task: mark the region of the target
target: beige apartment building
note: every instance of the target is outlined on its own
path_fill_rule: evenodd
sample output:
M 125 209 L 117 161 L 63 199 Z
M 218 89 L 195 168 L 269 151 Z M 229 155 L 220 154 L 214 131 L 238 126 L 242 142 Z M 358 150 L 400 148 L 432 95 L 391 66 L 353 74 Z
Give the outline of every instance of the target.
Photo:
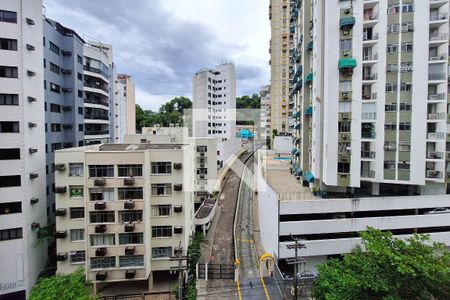
M 156 280 L 169 277 L 172 269 L 179 264 L 170 257 L 186 253 L 193 231 L 194 202 L 193 197 L 194 173 L 194 157 L 195 147 L 190 144 L 168 144 L 143 143 L 139 144 L 102 144 L 57 151 L 55 156 L 57 251 L 57 272 L 68 274 L 80 267 L 85 267 L 87 278 L 93 282 L 97 292 L 120 283 L 147 284 L 150 290 Z
M 294 31 L 290 27 L 290 1 L 286 0 L 270 0 L 269 15 L 271 23 L 271 32 L 270 51 L 271 79 L 270 91 L 271 99 L 271 131 L 275 130 L 279 133 L 283 133 L 289 130 L 288 122 L 289 118 L 289 99 L 290 53 Z

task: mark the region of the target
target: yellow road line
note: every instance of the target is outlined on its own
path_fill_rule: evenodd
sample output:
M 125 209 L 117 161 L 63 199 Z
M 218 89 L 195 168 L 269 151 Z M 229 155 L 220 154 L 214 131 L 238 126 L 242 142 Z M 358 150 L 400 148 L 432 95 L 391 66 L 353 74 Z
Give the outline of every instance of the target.
M 242 300 L 242 295 L 241 293 L 240 282 L 238 278 L 237 283 L 237 288 L 239 300 Z
M 266 285 L 264 281 L 263 277 L 260 277 L 261 281 L 263 285 L 264 290 L 266 295 L 267 300 L 271 300 L 270 299 L 267 289 Z

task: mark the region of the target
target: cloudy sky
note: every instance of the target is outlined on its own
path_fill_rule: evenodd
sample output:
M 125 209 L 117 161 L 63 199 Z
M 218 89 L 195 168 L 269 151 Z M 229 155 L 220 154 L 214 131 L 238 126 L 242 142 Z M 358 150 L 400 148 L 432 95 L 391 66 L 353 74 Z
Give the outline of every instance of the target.
M 260 85 L 269 83 L 270 75 L 268 47 L 270 36 L 270 26 L 268 18 L 268 0 L 76 0 L 44 0 L 46 16 L 53 19 L 74 30 L 87 40 L 95 39 L 113 45 L 114 57 L 118 72 L 133 75 L 136 87 L 137 103 L 148 109 L 158 109 L 160 105 L 175 96 L 183 95 L 192 98 L 192 76 L 198 70 L 205 67 L 212 67 L 223 62 L 232 62 L 236 65 L 237 79 L 237 94 L 242 95 L 258 92 Z

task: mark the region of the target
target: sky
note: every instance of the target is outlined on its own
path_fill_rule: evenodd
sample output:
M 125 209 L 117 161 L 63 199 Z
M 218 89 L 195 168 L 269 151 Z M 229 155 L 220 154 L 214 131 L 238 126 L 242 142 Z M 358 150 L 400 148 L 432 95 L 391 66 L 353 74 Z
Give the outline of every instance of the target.
M 269 53 L 270 27 L 268 16 L 269 0 L 44 0 L 45 12 L 46 16 L 75 31 L 86 40 L 96 40 L 113 45 L 114 59 L 118 73 L 124 73 L 132 76 L 136 87 L 136 103 L 147 109 L 157 110 L 161 104 L 176 96 L 184 96 L 192 98 L 192 78 L 195 72 L 203 68 L 211 68 L 223 62 L 233 62 L 237 70 L 237 96 L 258 93 L 261 85 L 268 84 L 270 79 Z

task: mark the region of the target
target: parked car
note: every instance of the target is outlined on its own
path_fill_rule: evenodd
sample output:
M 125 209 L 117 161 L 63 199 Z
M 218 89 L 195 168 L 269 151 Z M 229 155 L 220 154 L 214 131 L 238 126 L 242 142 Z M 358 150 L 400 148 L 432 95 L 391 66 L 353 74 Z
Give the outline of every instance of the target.
M 450 213 L 450 208 L 435 208 L 435 209 L 428 211 L 425 212 L 425 214 L 445 214 Z

